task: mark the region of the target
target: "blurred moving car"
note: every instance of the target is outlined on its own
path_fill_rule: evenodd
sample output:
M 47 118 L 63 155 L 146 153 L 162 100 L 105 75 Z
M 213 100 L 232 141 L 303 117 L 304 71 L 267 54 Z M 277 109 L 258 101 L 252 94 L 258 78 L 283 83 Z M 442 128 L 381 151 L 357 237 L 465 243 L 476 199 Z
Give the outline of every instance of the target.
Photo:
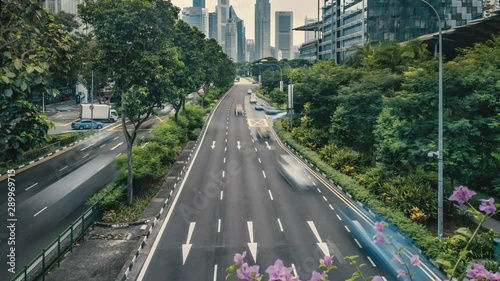
M 257 100 L 255 96 L 253 94 L 250 98 L 250 103 L 252 103 L 256 104 L 257 102 Z
M 255 110 L 259 111 L 263 111 L 264 110 L 264 106 L 259 104 L 258 103 L 255 107 Z
M 243 106 L 241 104 L 237 104 L 235 110 L 235 115 L 238 116 L 243 116 Z
M 272 107 L 264 107 L 264 110 L 265 114 L 271 115 L 275 115 L 281 113 L 282 111 L 280 109 Z
M 252 90 L 250 89 L 248 89 L 247 92 L 247 94 L 252 94 Z
M 307 190 L 313 186 L 313 181 L 309 178 L 308 174 L 305 169 L 295 158 L 290 155 L 280 155 L 277 159 L 277 168 L 279 172 L 283 177 L 293 188 L 303 190 Z
M 74 122 L 72 122 L 71 127 L 73 129 L 77 129 L 81 130 L 86 129 L 100 129 L 103 127 L 103 123 L 96 121 L 92 121 L 89 119 L 81 119 L 81 120 Z
M 257 130 L 256 135 L 258 140 L 262 141 L 266 141 L 270 140 L 270 132 L 269 128 L 265 127 L 258 127 Z

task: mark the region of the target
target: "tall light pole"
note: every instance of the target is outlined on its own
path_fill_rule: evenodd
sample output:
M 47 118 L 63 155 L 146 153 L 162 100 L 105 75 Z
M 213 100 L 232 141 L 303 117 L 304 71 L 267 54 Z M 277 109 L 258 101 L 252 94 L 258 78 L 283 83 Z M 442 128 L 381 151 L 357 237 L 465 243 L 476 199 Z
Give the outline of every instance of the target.
M 424 0 L 419 0 L 421 1 L 429 6 L 433 10 L 437 17 L 438 22 L 439 34 L 438 40 L 439 50 L 439 80 L 438 84 L 439 92 L 439 102 L 438 109 L 439 113 L 438 120 L 438 149 L 437 153 L 438 161 L 438 236 L 440 239 L 443 238 L 443 80 L 442 57 L 442 34 L 441 19 L 438 12 L 431 4 Z
M 93 112 L 94 108 L 93 101 L 93 97 L 94 81 L 94 72 L 92 69 L 91 84 L 91 107 L 90 105 L 91 113 L 91 130 L 93 130 L 93 125 L 94 127 L 93 120 Z

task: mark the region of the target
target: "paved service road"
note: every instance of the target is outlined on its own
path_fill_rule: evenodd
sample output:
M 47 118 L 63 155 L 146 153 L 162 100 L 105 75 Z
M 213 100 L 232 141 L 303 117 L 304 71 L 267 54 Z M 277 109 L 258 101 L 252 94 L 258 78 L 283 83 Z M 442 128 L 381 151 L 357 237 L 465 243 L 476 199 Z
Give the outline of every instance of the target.
M 247 251 L 246 261 L 250 264 L 259 263 L 261 273 L 279 257 L 288 266 L 292 266 L 302 279 L 310 278 L 312 271 L 317 268 L 319 259 L 326 255 L 335 255 L 334 262 L 340 267 L 334 272 L 337 281 L 348 279 L 355 270 L 343 257 L 358 255 L 358 263 L 366 264 L 362 271 L 367 275 L 389 275 L 390 267 L 379 265 L 380 253 L 367 248 L 372 247 L 371 238 L 374 234 L 373 220 L 350 199 L 334 188 L 322 176 L 310 169 L 309 173 L 311 188 L 304 190 L 293 189 L 276 169 L 276 158 L 287 151 L 276 141 L 261 142 L 255 137 L 257 127 L 272 124 L 262 111 L 255 111 L 249 100 L 248 89 L 257 90 L 254 85 L 238 83 L 221 101 L 209 120 L 206 132 L 203 136 L 186 175 L 160 229 L 157 237 L 139 275 L 138 280 L 225 280 L 225 267 L 232 265 L 234 253 Z M 236 104 L 244 104 L 246 116 L 235 116 Z M 372 252 L 377 258 L 371 257 Z

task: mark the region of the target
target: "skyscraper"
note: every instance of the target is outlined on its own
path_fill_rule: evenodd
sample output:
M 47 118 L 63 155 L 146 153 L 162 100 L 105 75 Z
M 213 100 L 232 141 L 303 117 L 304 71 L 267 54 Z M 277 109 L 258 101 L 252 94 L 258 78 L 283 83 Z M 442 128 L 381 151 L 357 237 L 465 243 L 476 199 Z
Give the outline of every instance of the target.
M 182 10 L 182 20 L 189 24 L 192 27 L 196 27 L 198 30 L 206 35 L 208 34 L 208 13 L 206 9 L 198 7 L 187 7 Z
M 48 9 L 50 13 L 54 14 L 54 15 L 59 13 L 60 11 L 61 13 L 61 0 L 45 0 L 44 7 Z
M 293 41 L 293 35 L 292 30 L 293 26 L 293 12 L 289 11 L 275 11 L 275 18 L 276 21 L 275 26 L 275 46 L 277 56 L 281 51 L 281 59 L 292 59 L 293 57 L 292 45 Z
M 226 25 L 228 21 L 229 17 L 229 0 L 218 0 L 218 5 L 216 6 L 217 20 L 217 41 L 224 51 L 225 49 L 225 39 Z
M 205 4 L 205 0 L 193 0 L 193 7 L 195 7 L 206 8 Z
M 252 39 L 247 39 L 246 42 L 246 61 L 248 61 L 252 62 L 256 60 L 255 57 L 255 41 Z
M 270 13 L 271 9 L 270 5 L 269 0 L 256 0 L 255 9 L 255 58 L 259 59 L 270 56 Z
M 229 18 L 228 22 L 226 23 L 225 40 L 225 46 L 224 51 L 235 63 L 237 62 L 238 48 L 238 38 L 237 27 L 236 18 Z
M 305 31 L 304 34 L 304 42 L 306 42 L 311 41 L 315 39 L 314 31 Z M 317 22 L 317 19 L 315 18 L 307 18 L 306 16 L 304 24 L 306 25 L 311 24 Z
M 209 14 L 209 32 L 208 36 L 211 40 L 212 38 L 216 40 L 217 40 L 217 14 L 214 12 L 210 13 Z

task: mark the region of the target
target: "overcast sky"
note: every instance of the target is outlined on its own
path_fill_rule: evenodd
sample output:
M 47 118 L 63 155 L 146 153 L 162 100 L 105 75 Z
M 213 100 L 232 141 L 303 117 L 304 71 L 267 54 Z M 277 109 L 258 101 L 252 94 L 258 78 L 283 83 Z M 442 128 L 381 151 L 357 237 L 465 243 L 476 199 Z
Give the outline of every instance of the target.
M 293 11 L 293 28 L 303 25 L 306 16 L 309 18 L 317 18 L 317 1 L 309 0 L 270 0 L 271 6 L 271 45 L 274 46 L 275 15 L 275 11 Z M 244 20 L 246 31 L 246 39 L 254 39 L 254 8 L 256 0 L 229 0 L 229 2 L 234 8 L 238 17 Z M 304 32 L 300 31 L 293 31 L 293 37 L 294 45 L 300 45 L 304 40 Z M 172 3 L 182 9 L 182 8 L 192 6 L 192 0 L 171 0 Z M 206 7 L 210 12 L 214 12 L 218 0 L 206 0 Z

